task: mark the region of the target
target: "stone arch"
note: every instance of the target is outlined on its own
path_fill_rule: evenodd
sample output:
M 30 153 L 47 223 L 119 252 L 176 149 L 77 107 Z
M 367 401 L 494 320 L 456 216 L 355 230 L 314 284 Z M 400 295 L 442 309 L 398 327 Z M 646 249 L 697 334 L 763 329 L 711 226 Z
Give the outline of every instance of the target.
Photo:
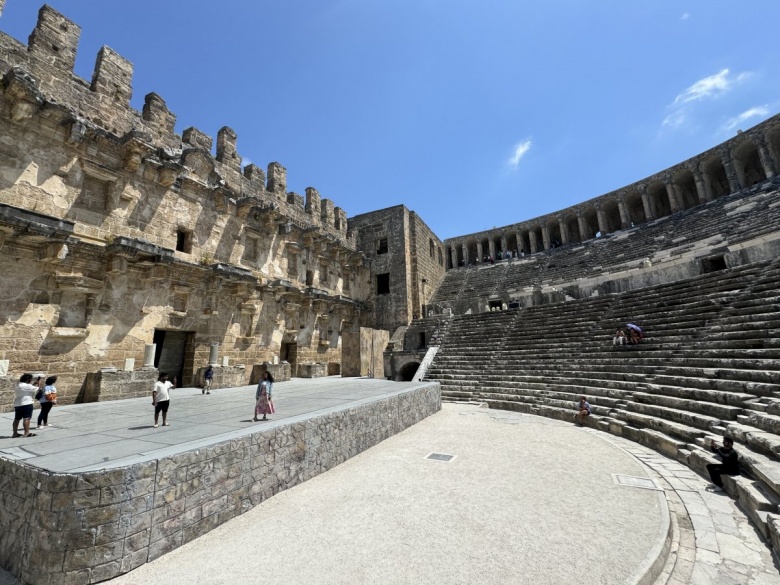
M 414 377 L 421 363 L 413 361 L 405 364 L 399 371 L 398 375 L 399 381 L 411 381 Z
M 775 170 L 780 172 L 780 124 L 771 129 L 766 134 L 766 141 L 770 156 L 773 160 Z
M 547 227 L 550 240 L 550 247 L 553 248 L 561 246 L 563 243 L 563 238 L 561 232 L 559 220 L 555 219 L 548 222 Z
M 609 233 L 620 230 L 622 223 L 618 203 L 614 200 L 608 200 L 602 204 L 602 212 L 605 223 L 606 232 Z
M 502 247 L 501 236 L 495 236 L 491 239 L 493 240 L 495 255 L 494 260 L 498 260 L 502 258 L 502 251 L 503 253 Z
M 582 219 L 582 223 L 586 230 L 584 234 L 581 234 L 582 240 L 594 239 L 599 231 L 598 216 L 595 208 L 591 207 L 583 212 Z
M 464 266 L 465 262 L 464 259 L 463 248 L 461 244 L 456 244 L 455 247 L 457 259 L 457 263 L 459 267 Z
M 530 253 L 531 249 L 530 244 L 530 240 L 528 231 L 524 231 L 521 235 L 520 247 L 520 251 L 526 253 Z
M 713 199 L 729 194 L 731 190 L 727 174 L 720 156 L 713 156 L 702 163 L 702 169 L 704 176 L 705 183 Z
M 516 252 L 519 247 L 519 243 L 517 239 L 517 235 L 515 233 L 511 233 L 506 236 L 507 243 L 507 247 L 510 252 Z
M 480 262 L 484 262 L 489 255 L 489 239 L 485 238 L 480 239 L 480 244 L 482 251 L 482 258 L 480 258 Z
M 676 188 L 679 196 L 679 201 L 682 210 L 688 209 L 698 204 L 699 202 L 695 179 L 693 174 L 688 168 L 682 168 L 673 177 L 672 181 Z
M 672 212 L 667 190 L 665 185 L 659 181 L 657 181 L 648 186 L 647 193 L 656 218 L 664 217 L 671 215 Z
M 564 221 L 566 227 L 568 238 L 569 243 L 578 243 L 582 241 L 578 221 L 576 216 L 568 216 Z
M 634 191 L 628 193 L 625 197 L 624 202 L 629 214 L 629 221 L 632 226 L 641 224 L 647 222 L 643 201 L 640 193 Z
M 740 185 L 744 187 L 748 187 L 764 181 L 766 177 L 762 166 L 758 149 L 754 143 L 750 140 L 744 140 L 742 143 L 732 149 L 732 154 L 734 166 Z
M 467 249 L 469 261 L 472 265 L 476 263 L 481 262 L 481 259 L 477 260 L 478 258 L 478 251 L 477 244 L 476 240 L 471 239 L 467 243 Z
M 535 234 L 536 240 L 536 250 L 537 252 L 545 250 L 544 243 L 542 228 L 538 226 L 531 229 L 530 231 Z

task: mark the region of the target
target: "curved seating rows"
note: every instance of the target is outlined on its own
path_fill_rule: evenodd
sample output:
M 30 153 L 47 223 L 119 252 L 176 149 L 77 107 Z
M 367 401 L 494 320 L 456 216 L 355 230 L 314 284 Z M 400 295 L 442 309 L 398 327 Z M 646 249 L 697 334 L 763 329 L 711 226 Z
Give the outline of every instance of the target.
M 598 238 L 491 265 L 481 265 L 448 270 L 431 303 L 452 302 L 483 299 L 493 294 L 541 285 L 565 284 L 582 278 L 595 277 L 639 266 L 644 259 L 656 264 L 673 260 L 699 247 L 714 248 L 746 242 L 777 231 L 780 220 L 780 177 L 741 191 L 657 220 Z
M 582 394 L 588 397 L 594 411 L 587 424 L 644 443 L 704 473 L 706 464 L 715 461 L 706 447 L 711 438 L 733 435 L 748 477 L 727 479 L 726 488 L 741 500 L 758 526 L 767 534 L 766 514 L 775 513 L 780 502 L 780 285 L 780 260 L 770 263 L 753 263 L 684 280 L 617 294 L 508 311 L 454 317 L 426 378 L 441 382 L 443 399 L 487 402 L 490 407 L 515 410 L 573 421 L 576 402 Z M 647 336 L 638 346 L 613 347 L 613 330 L 631 320 L 644 326 Z

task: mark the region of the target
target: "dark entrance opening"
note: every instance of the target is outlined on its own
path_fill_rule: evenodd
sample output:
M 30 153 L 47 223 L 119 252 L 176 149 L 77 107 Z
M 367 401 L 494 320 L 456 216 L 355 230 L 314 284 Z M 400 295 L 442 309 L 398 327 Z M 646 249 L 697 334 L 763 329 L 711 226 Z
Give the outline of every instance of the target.
M 489 307 L 491 310 L 495 308 L 500 310 L 502 306 L 502 301 L 500 300 L 490 300 L 489 303 Z
M 195 332 L 160 330 L 154 330 L 153 343 L 157 344 L 154 364 L 160 373 L 167 373 L 171 381 L 176 377 L 176 385 L 179 387 L 192 385 L 194 370 L 194 342 Z
M 720 255 L 707 258 L 701 259 L 701 265 L 702 273 L 705 274 L 723 270 L 727 268 L 726 262 L 724 256 Z
M 426 347 L 426 336 L 425 332 L 420 332 L 419 335 L 419 348 L 422 349 Z
M 297 376 L 297 343 L 293 342 L 284 343 L 283 341 L 280 350 L 280 361 L 286 361 L 290 364 L 291 372 L 291 376 L 293 377 Z
M 420 364 L 417 362 L 411 362 L 404 365 L 400 370 L 398 375 L 401 381 L 411 381 L 416 373 L 418 369 Z

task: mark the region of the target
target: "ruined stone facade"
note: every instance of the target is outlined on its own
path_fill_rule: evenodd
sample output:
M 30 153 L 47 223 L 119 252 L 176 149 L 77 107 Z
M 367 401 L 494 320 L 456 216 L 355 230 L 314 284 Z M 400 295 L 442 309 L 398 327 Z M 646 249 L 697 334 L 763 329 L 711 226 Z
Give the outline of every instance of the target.
M 356 216 L 349 219 L 349 230 L 357 235 L 357 246 L 368 258 L 371 275 L 367 301 L 372 309 L 361 324 L 389 330 L 392 334 L 397 328 L 408 325 L 413 319 L 421 317 L 425 306 L 431 299 L 443 277 L 445 269 L 444 247 L 441 241 L 416 213 L 407 209 L 403 204 Z
M 340 333 L 360 322 L 360 302 L 368 297 L 368 271 L 347 228 L 347 213 L 310 187 L 304 197 L 286 190 L 286 168 L 273 162 L 265 172 L 253 164 L 242 167 L 234 130 L 220 129 L 212 156 L 213 139 L 193 127 L 174 133 L 175 116 L 157 94 L 148 94 L 142 113 L 130 108 L 132 64 L 107 47 L 100 50 L 91 82 L 78 78 L 72 71 L 80 28 L 49 7 L 43 7 L 28 46 L 0 33 L 0 247 L 0 271 L 3 275 L 0 322 L 0 359 L 8 360 L 10 381 L 26 370 L 58 374 L 64 402 L 74 402 L 87 391 L 86 374 L 108 367 L 141 369 L 146 345 L 157 343 L 154 365 L 171 372 L 185 385 L 197 383 L 195 372 L 208 362 L 211 344 L 220 344 L 218 366 L 247 364 L 246 384 L 253 364 L 289 360 L 295 374 L 296 364 L 341 362 Z

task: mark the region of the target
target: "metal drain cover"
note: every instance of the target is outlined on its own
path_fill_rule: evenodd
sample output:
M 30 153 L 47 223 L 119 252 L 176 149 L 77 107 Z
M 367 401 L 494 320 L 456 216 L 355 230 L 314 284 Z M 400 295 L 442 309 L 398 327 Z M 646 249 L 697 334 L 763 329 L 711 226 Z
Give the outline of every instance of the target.
M 614 474 L 611 475 L 615 484 L 630 487 L 634 487 L 643 489 L 658 490 L 662 490 L 662 488 L 657 485 L 653 479 L 647 478 L 629 476 Z
M 436 453 L 431 453 L 424 458 L 428 459 L 445 462 L 451 462 L 457 456 L 448 454 Z

